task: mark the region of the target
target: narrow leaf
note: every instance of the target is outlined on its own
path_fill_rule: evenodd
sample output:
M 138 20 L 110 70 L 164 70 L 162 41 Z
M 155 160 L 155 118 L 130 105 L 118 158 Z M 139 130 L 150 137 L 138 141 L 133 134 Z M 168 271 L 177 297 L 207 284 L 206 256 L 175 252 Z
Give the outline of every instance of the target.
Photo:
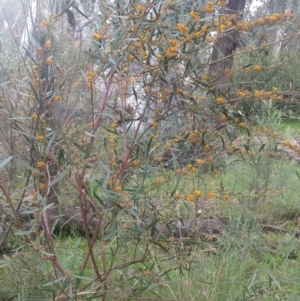
M 0 169 L 10 162 L 12 160 L 13 156 L 11 156 L 3 160 L 0 164 Z

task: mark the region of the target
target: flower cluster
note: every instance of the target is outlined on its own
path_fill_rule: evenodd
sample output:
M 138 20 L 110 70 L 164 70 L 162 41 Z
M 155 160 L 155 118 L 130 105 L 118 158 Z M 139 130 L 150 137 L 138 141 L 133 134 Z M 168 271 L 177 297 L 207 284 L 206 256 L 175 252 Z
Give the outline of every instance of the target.
M 45 162 L 43 161 L 38 161 L 36 165 L 37 168 L 44 168 L 45 166 Z
M 208 2 L 205 6 L 205 10 L 208 14 L 212 14 L 214 12 L 214 8 L 212 3 L 210 2 Z
M 168 48 L 166 49 L 166 53 L 165 53 L 167 58 L 172 58 L 176 56 L 178 52 L 178 50 L 180 46 L 178 42 L 174 39 L 169 39 L 168 44 Z
M 47 20 L 43 20 L 41 23 L 41 27 L 44 27 L 49 26 L 49 21 Z
M 52 44 L 51 40 L 46 40 L 45 45 L 44 46 L 45 50 L 51 50 L 52 48 Z
M 45 63 L 48 65 L 53 65 L 53 57 L 50 57 L 46 59 Z
M 87 78 L 87 84 L 88 88 L 92 88 L 94 87 L 95 81 L 97 74 L 94 72 L 92 71 L 88 73 Z
M 200 16 L 198 12 L 194 11 L 190 12 L 190 15 L 194 21 L 194 22 L 198 23 L 200 20 Z
M 189 31 L 188 28 L 184 25 L 180 23 L 178 25 L 177 23 L 176 29 L 182 33 L 183 34 L 187 35 Z
M 97 41 L 99 41 L 102 37 L 101 33 L 99 32 L 95 32 L 92 34 L 92 38 Z

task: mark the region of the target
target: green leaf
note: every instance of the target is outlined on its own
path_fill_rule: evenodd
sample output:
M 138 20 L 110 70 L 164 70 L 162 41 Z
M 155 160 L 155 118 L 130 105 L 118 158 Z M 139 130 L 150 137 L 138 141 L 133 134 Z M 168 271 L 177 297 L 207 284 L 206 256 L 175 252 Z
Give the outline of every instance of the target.
M 61 165 L 65 162 L 64 153 L 64 149 L 62 148 L 60 148 L 58 155 L 58 164 Z
M 35 137 L 33 137 L 33 136 L 26 133 L 22 132 L 12 129 L 13 132 L 18 133 L 22 135 L 26 138 L 27 137 L 33 139 L 35 139 Z
M 49 186 L 50 186 L 50 187 L 62 180 L 68 172 L 68 171 L 66 168 L 64 171 L 59 174 L 59 175 L 55 177 L 53 181 L 52 180 Z
M 90 297 L 85 297 L 85 300 L 94 300 L 92 299 L 100 300 L 100 298 L 108 296 L 107 295 L 107 294 L 105 291 L 104 293 L 100 293 L 96 295 L 94 295 Z
M 27 230 L 29 231 L 18 231 L 14 233 L 14 235 L 19 236 L 28 235 L 32 233 L 32 230 Z
M 35 168 L 30 165 L 30 162 L 24 159 L 19 159 L 16 161 L 29 170 L 31 170 L 31 171 L 35 169 Z
M 73 277 L 77 279 L 89 281 L 93 281 L 95 279 L 90 278 L 77 275 L 73 275 Z
M 69 8 L 74 5 L 72 4 L 76 1 L 74 0 L 72 1 L 68 4 L 68 5 L 63 11 L 58 14 L 57 18 L 64 14 L 68 9 L 71 9 Z
M 159 243 L 157 242 L 158 241 L 150 240 L 151 242 L 158 246 L 163 250 L 168 253 L 169 253 L 169 250 L 164 247 Z
M 83 154 L 84 152 L 84 156 L 86 156 L 86 150 L 84 146 L 82 146 L 75 142 L 73 142 L 73 145 L 77 147 Z
M 112 170 L 107 167 L 103 162 L 99 161 L 98 160 L 99 165 L 109 174 L 113 173 L 112 172 Z
M 50 138 L 47 144 L 47 149 L 46 147 L 47 152 L 48 152 L 50 148 L 56 137 L 56 131 L 52 131 L 46 136 L 50 137 Z
M 277 280 L 271 273 L 267 271 L 268 276 L 269 274 L 270 280 L 270 284 L 272 279 L 273 281 L 279 290 L 282 291 L 282 289 L 279 282 Z
M 83 50 L 83 53 L 93 58 L 101 60 L 101 57 L 90 51 L 85 50 L 84 52 Z
M 118 234 L 118 229 L 114 229 L 113 231 L 103 238 L 101 239 L 106 242 L 110 240 L 115 236 Z
M 76 10 L 77 10 L 79 14 L 80 14 L 87 19 L 89 19 L 89 17 L 82 12 L 77 6 L 78 5 L 73 5 L 77 3 L 74 1 L 72 3 L 72 7 Z
M 53 284 L 59 283 L 64 281 L 66 277 L 61 277 L 63 278 L 59 278 L 55 280 L 54 280 L 43 285 L 43 287 L 52 286 L 53 286 Z
M 39 103 L 40 103 L 40 99 L 39 95 L 35 89 L 30 82 L 30 86 L 33 92 L 35 97 L 38 102 Z
M 142 234 L 143 234 L 147 231 L 143 229 L 138 227 L 131 227 L 130 230 L 137 233 Z
M 2 168 L 10 162 L 13 158 L 13 156 L 11 156 L 3 160 L 0 164 L 0 170 Z

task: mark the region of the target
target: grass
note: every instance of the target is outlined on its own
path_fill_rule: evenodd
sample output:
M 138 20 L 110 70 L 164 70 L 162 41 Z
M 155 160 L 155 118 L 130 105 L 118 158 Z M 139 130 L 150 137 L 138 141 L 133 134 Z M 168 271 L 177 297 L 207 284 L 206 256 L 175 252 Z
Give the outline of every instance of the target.
M 173 191 L 175 186 L 180 193 L 186 194 L 200 188 L 204 195 L 211 190 L 217 192 L 214 200 L 201 200 L 202 217 L 219 216 L 230 216 L 230 224 L 228 231 L 214 241 L 202 240 L 198 244 L 182 246 L 180 242 L 168 242 L 169 254 L 153 244 L 148 262 L 113 271 L 109 279 L 110 290 L 106 300 L 210 300 L 227 301 L 254 300 L 265 301 L 272 300 L 297 301 L 300 294 L 299 281 L 300 243 L 293 235 L 293 230 L 299 228 L 300 206 L 296 192 L 299 186 L 299 179 L 297 175 L 299 168 L 297 163 L 279 156 L 275 157 L 266 156 L 267 150 L 252 157 L 246 155 L 244 160 L 230 162 L 222 172 L 215 174 L 190 173 L 185 177 L 170 170 L 158 167 L 150 176 L 138 175 L 134 180 L 135 187 L 144 186 L 142 190 L 136 189 L 136 202 L 146 205 L 150 199 L 158 203 L 160 218 L 173 219 L 178 217 L 189 218 L 194 216 L 194 203 L 181 200 L 175 201 Z M 42 251 L 34 252 L 26 246 L 9 255 L 3 256 L 0 262 L 0 300 L 49 300 L 59 292 L 57 284 L 51 282 L 51 264 L 44 259 Z M 68 272 L 68 277 L 59 281 L 64 282 L 69 292 L 74 289 L 67 279 L 81 281 L 81 289 L 95 277 L 91 263 L 83 276 L 78 272 L 88 249 L 85 240 L 76 234 L 70 235 L 59 235 L 55 241 L 58 256 Z M 144 244 L 136 245 L 134 241 L 122 231 L 118 234 L 123 240 L 114 265 L 123 262 L 135 253 L 142 254 Z M 117 247 L 117 240 L 106 243 L 99 239 L 94 249 L 96 261 L 102 270 L 101 252 L 105 247 L 108 251 Z M 294 136 L 300 127 L 300 123 L 283 122 L 281 129 L 285 135 Z M 273 232 L 263 232 L 260 226 L 263 222 L 290 229 L 289 233 Z M 86 292 L 94 287 L 91 285 L 83 290 L 83 298 L 87 296 Z M 228 200 L 221 199 L 224 192 L 230 196 Z M 11 246 L 19 247 L 19 243 L 12 240 Z M 108 263 L 113 259 L 108 256 Z M 92 181 L 89 186 L 94 189 Z

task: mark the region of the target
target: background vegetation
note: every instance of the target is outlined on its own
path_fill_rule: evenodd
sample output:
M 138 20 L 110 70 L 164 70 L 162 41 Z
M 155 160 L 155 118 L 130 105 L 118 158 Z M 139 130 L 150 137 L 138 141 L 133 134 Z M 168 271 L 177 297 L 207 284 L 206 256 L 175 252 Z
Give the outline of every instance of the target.
M 257 11 L 244 1 L 143 1 L 112 2 L 104 1 L 16 1 L 15 7 L 2 0 L 0 14 L 3 24 L 0 34 L 0 167 L 1 171 L 0 196 L 0 300 L 284 300 L 298 300 L 299 293 L 299 201 L 296 193 L 300 179 L 298 163 L 300 153 L 298 107 L 300 83 L 297 77 L 298 65 L 299 8 L 297 1 L 264 1 Z

